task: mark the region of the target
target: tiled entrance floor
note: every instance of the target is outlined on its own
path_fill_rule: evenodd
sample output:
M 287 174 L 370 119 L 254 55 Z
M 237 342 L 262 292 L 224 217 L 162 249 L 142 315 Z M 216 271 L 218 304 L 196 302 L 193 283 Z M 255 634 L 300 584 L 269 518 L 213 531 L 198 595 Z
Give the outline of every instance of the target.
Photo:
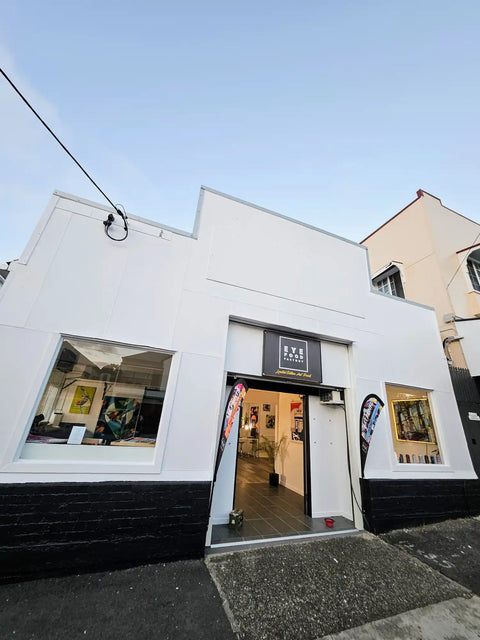
M 326 526 L 324 518 L 311 518 L 304 515 L 303 496 L 281 486 L 273 487 L 269 485 L 269 469 L 267 461 L 260 458 L 239 458 L 237 468 L 237 477 L 235 499 L 235 508 L 244 510 L 244 525 L 237 529 L 233 529 L 227 525 L 214 525 L 212 529 L 212 545 L 272 538 L 349 530 L 354 530 L 353 522 L 342 517 L 334 517 L 334 524 L 332 528 Z

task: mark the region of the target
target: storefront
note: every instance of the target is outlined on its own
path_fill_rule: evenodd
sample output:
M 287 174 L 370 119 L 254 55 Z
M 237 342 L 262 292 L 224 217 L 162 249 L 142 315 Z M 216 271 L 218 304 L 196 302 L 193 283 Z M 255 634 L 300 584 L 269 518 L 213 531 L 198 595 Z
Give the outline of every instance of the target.
M 274 539 L 313 534 L 325 530 L 324 518 L 335 518 L 336 530 L 353 529 L 353 509 L 350 482 L 344 392 L 348 384 L 348 345 L 319 340 L 305 335 L 292 335 L 231 321 L 227 341 L 227 389 L 239 378 L 246 381 L 248 391 L 221 460 L 214 488 L 211 515 L 212 529 L 210 543 L 215 547 L 264 539 L 267 535 Z M 243 511 L 243 526 L 238 530 L 226 527 L 232 506 Z M 279 487 L 269 487 L 269 472 L 277 472 Z M 325 357 L 328 363 L 324 376 L 322 363 Z M 273 444 L 276 455 L 267 458 Z M 245 477 L 244 466 L 248 471 L 250 477 Z
M 253 473 L 252 460 L 268 465 L 267 446 L 289 441 L 274 466 L 280 489 L 292 492 L 306 518 L 331 518 L 376 530 L 461 513 L 467 485 L 473 502 L 477 487 L 432 310 L 371 291 L 365 247 L 208 189 L 202 189 L 193 235 L 130 216 L 128 240 L 113 243 L 102 230 L 107 208 L 64 194 L 55 194 L 24 252 L 0 292 L 0 374 L 4 403 L 0 417 L 0 500 L 0 551 L 3 575 L 8 578 L 200 556 L 212 541 L 212 527 L 225 525 L 240 493 L 241 478 Z M 251 387 L 222 457 L 211 497 L 227 390 L 241 376 Z M 371 394 L 381 400 L 364 466 L 360 446 L 360 408 Z M 392 498 L 387 515 L 378 508 L 380 498 L 388 501 L 403 485 L 409 497 L 405 508 Z M 244 509 L 247 520 L 256 509 Z

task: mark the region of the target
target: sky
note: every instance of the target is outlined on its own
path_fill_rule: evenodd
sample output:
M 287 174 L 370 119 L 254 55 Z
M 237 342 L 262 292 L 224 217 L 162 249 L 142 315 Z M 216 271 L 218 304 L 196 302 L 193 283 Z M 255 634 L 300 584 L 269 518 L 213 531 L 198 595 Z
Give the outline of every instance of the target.
M 128 213 L 191 232 L 201 184 L 358 242 L 414 199 L 419 188 L 440 197 L 445 205 L 479 222 L 480 192 L 480 2 L 474 0 L 44 0 L 0 0 L 0 66 L 114 203 L 121 203 Z M 108 204 L 0 76 L 0 262 L 18 258 L 55 189 Z

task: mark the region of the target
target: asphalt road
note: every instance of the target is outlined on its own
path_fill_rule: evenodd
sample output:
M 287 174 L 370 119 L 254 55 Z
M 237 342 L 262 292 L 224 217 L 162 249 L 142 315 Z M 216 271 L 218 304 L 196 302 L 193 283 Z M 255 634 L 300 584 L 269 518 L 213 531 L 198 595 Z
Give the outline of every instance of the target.
M 383 540 L 402 549 L 431 567 L 471 590 L 475 594 L 480 595 L 480 518 L 475 518 L 452 520 L 423 527 L 397 530 L 381 536 Z
M 0 586 L 0 640 L 124 640 L 232 640 L 236 638 L 223 609 L 220 598 L 203 561 L 199 560 L 147 566 L 120 571 L 33 581 Z

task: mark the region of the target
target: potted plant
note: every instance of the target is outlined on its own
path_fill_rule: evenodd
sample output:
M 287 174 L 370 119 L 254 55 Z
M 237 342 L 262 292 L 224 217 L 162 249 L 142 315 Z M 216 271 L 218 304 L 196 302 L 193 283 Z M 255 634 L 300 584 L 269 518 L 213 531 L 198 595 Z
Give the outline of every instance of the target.
M 271 486 L 278 486 L 279 482 L 279 474 L 275 472 L 275 462 L 278 455 L 286 449 L 287 443 L 287 437 L 285 433 L 278 441 L 268 439 L 264 436 L 261 436 L 262 440 L 262 448 L 266 453 L 272 469 L 269 475 L 269 482 Z

